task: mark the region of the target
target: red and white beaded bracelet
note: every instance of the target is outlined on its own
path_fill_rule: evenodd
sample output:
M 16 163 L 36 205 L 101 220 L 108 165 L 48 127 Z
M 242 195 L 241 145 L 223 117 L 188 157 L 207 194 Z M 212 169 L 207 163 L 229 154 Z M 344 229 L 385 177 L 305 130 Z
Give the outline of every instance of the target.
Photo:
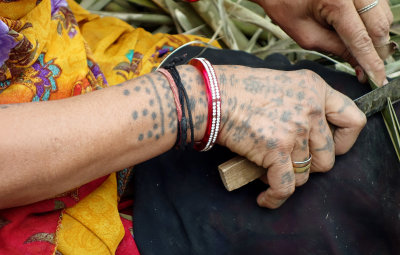
M 209 61 L 203 58 L 194 58 L 188 63 L 197 68 L 201 73 L 206 86 L 206 91 L 208 103 L 208 112 L 206 132 L 203 138 L 200 142 L 195 142 L 194 148 L 199 151 L 207 151 L 212 148 L 216 141 L 219 132 L 221 119 L 221 100 L 219 87 L 214 68 Z

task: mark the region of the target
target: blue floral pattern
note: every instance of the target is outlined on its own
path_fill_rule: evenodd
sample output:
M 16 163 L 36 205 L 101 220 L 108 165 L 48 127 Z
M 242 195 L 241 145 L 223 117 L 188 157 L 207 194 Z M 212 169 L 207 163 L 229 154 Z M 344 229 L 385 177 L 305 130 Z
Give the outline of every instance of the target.
M 39 78 L 39 82 L 35 82 L 36 90 L 36 94 L 32 100 L 33 101 L 46 101 L 50 98 L 50 93 L 57 91 L 57 86 L 56 79 L 61 75 L 61 69 L 58 65 L 54 64 L 55 58 L 46 63 L 44 59 L 45 55 L 41 53 L 38 58 L 38 59 L 32 66 L 36 72 L 35 78 Z

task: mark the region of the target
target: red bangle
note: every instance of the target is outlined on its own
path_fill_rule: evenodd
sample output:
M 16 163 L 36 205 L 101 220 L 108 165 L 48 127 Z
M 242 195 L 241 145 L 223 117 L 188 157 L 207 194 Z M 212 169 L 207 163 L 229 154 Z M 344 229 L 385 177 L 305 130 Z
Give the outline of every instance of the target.
M 169 83 L 169 85 L 173 94 L 174 100 L 176 107 L 178 123 L 177 132 L 178 132 L 176 141 L 175 146 L 178 146 L 181 142 L 181 129 L 182 115 L 183 117 L 182 110 L 182 106 L 179 99 L 179 94 L 177 86 L 172 76 L 169 71 L 163 68 L 161 68 L 157 69 L 157 71 L 164 75 L 167 79 Z
M 174 80 L 170 73 L 165 69 L 164 68 L 161 68 L 157 69 L 157 71 L 163 74 L 167 79 L 169 83 L 169 85 L 173 93 L 174 101 L 176 106 L 177 112 L 178 123 L 180 123 L 182 119 L 182 109 L 179 98 L 177 85 L 176 85 Z
M 199 151 L 206 151 L 212 148 L 216 141 L 219 131 L 221 119 L 221 101 L 219 87 L 215 72 L 213 67 L 210 62 L 203 58 L 195 58 L 188 63 L 197 68 L 200 72 L 202 76 L 206 86 L 207 97 L 208 103 L 208 111 L 207 124 L 206 131 L 204 136 L 200 142 L 195 142 L 194 148 Z

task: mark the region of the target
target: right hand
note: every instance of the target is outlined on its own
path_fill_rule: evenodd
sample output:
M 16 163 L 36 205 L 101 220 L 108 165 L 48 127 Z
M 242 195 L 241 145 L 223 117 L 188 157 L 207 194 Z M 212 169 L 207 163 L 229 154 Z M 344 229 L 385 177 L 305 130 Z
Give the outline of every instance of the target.
M 278 208 L 294 191 L 295 187 L 304 184 L 309 176 L 309 172 L 299 174 L 295 174 L 293 170 L 292 161 L 304 161 L 311 154 L 313 158 L 311 172 L 324 172 L 330 170 L 333 166 L 336 155 L 345 153 L 351 148 L 366 122 L 366 117 L 356 106 L 351 99 L 330 87 L 316 74 L 310 71 L 302 70 L 288 72 L 266 69 L 255 69 L 238 66 L 214 66 L 220 81 L 222 100 L 222 124 L 218 139 L 218 143 L 247 158 L 258 165 L 268 169 L 267 174 L 261 179 L 269 184 L 269 188 L 258 196 L 257 202 L 261 206 L 271 208 Z M 328 125 L 328 121 L 337 127 L 333 135 Z
M 378 86 L 383 84 L 386 78 L 384 63 L 380 58 L 376 49 L 387 44 L 390 38 L 389 33 L 390 26 L 393 20 L 393 17 L 387 0 L 382 0 L 378 2 L 377 6 L 361 14 L 356 13 L 358 10 L 372 3 L 374 0 L 305 0 L 301 1 L 291 0 L 256 0 L 265 10 L 269 17 L 304 48 L 332 53 L 343 58 L 356 68 L 357 75 L 360 81 L 365 81 L 364 70 Z

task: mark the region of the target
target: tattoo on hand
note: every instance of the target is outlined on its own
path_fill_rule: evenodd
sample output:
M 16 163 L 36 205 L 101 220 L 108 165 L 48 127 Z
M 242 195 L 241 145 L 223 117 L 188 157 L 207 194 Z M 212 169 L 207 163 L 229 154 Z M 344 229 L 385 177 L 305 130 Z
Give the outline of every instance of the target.
M 285 173 L 282 176 L 281 180 L 281 184 L 292 183 L 294 179 L 294 175 L 293 171 L 289 171 Z
M 326 143 L 323 147 L 315 149 L 317 150 L 315 151 L 326 151 L 333 152 L 334 148 L 334 142 L 331 136 L 326 136 Z
M 343 113 L 346 109 L 347 107 L 352 106 L 353 103 L 352 100 L 347 97 L 343 97 L 343 103 L 342 107 L 338 110 L 338 113 Z

